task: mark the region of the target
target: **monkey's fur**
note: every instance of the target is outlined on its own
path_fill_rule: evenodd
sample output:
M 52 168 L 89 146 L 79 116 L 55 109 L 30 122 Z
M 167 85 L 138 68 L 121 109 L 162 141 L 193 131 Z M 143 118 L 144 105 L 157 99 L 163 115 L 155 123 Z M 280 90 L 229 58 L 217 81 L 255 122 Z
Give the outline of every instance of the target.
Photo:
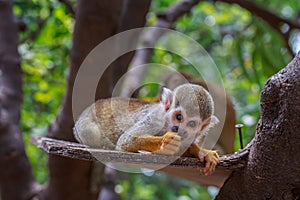
M 198 85 L 188 84 L 184 84 L 174 89 L 174 92 L 165 88 L 162 93 L 161 102 L 152 104 L 143 102 L 135 99 L 115 98 L 100 100 L 93 104 L 84 111 L 79 118 L 74 127 L 74 134 L 76 139 L 81 143 L 89 145 L 90 147 L 106 149 L 114 149 L 122 151 L 136 152 L 143 150 L 159 154 L 173 155 L 179 153 L 188 156 L 194 156 L 199 157 L 201 161 L 206 160 L 206 166 L 204 172 L 207 175 L 211 174 L 219 161 L 219 157 L 215 151 L 206 150 L 201 148 L 197 143 L 204 135 L 211 126 L 218 122 L 217 118 L 213 115 L 214 107 L 212 98 L 204 88 Z

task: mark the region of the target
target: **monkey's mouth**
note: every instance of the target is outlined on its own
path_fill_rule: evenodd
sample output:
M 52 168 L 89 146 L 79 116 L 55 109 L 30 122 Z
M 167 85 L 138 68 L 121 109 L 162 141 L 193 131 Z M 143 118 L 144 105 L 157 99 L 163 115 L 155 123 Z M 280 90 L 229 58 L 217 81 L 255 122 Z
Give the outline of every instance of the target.
M 181 138 L 181 140 L 184 140 L 188 138 L 188 132 L 186 131 L 178 131 L 178 134 Z
M 195 139 L 196 138 L 196 134 L 194 133 L 189 132 L 184 130 L 185 131 L 180 131 L 180 130 L 177 132 L 178 134 L 181 138 L 181 140 L 182 142 L 191 144 Z
M 192 135 L 196 135 L 194 134 L 192 134 L 185 130 L 180 128 L 181 127 L 176 126 L 172 126 L 171 131 L 174 132 L 179 133 L 177 134 L 181 137 L 181 141 L 184 141 L 189 139 L 189 137 L 190 139 Z

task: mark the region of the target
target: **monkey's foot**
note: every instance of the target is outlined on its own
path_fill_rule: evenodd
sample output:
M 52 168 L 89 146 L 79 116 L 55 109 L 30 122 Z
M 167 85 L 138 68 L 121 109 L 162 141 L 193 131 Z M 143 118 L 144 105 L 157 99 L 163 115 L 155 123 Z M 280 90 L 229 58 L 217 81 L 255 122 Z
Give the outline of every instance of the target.
M 204 160 L 206 161 L 205 168 L 200 170 L 200 172 L 205 174 L 207 176 L 211 175 L 215 170 L 216 166 L 216 165 L 220 163 L 220 160 L 218 155 L 216 151 L 206 150 L 204 152 L 200 152 L 199 157 L 200 157 L 200 161 L 203 162 Z M 202 154 L 205 153 L 205 155 Z
M 176 133 L 171 132 L 167 132 L 166 134 L 162 136 L 162 138 L 160 148 L 159 150 L 155 152 L 155 153 L 167 155 L 174 155 L 178 153 L 180 149 L 181 143 L 181 137 Z

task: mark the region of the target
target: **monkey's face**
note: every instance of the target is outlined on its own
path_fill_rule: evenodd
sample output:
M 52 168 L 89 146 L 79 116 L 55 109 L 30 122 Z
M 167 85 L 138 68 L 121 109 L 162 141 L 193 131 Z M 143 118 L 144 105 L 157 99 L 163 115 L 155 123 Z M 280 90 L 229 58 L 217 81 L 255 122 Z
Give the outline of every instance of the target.
M 201 131 L 201 125 L 202 121 L 200 117 L 201 116 L 188 116 L 184 109 L 181 107 L 176 107 L 178 108 L 171 109 L 169 110 L 168 117 L 168 131 L 175 132 L 177 132 L 181 137 L 184 143 L 188 145 L 190 145 L 193 141 L 194 143 L 195 138 L 198 137 Z

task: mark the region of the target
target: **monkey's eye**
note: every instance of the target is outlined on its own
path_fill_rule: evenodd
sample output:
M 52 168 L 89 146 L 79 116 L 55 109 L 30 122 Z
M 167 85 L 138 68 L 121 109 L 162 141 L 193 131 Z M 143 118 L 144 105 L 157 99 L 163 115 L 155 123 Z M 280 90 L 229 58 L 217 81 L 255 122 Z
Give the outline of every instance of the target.
M 189 123 L 188 121 L 188 126 L 193 127 L 197 126 L 196 125 L 196 122 L 194 121 L 190 121 Z
M 182 121 L 183 119 L 183 118 L 182 114 L 177 114 L 176 117 L 177 120 Z

